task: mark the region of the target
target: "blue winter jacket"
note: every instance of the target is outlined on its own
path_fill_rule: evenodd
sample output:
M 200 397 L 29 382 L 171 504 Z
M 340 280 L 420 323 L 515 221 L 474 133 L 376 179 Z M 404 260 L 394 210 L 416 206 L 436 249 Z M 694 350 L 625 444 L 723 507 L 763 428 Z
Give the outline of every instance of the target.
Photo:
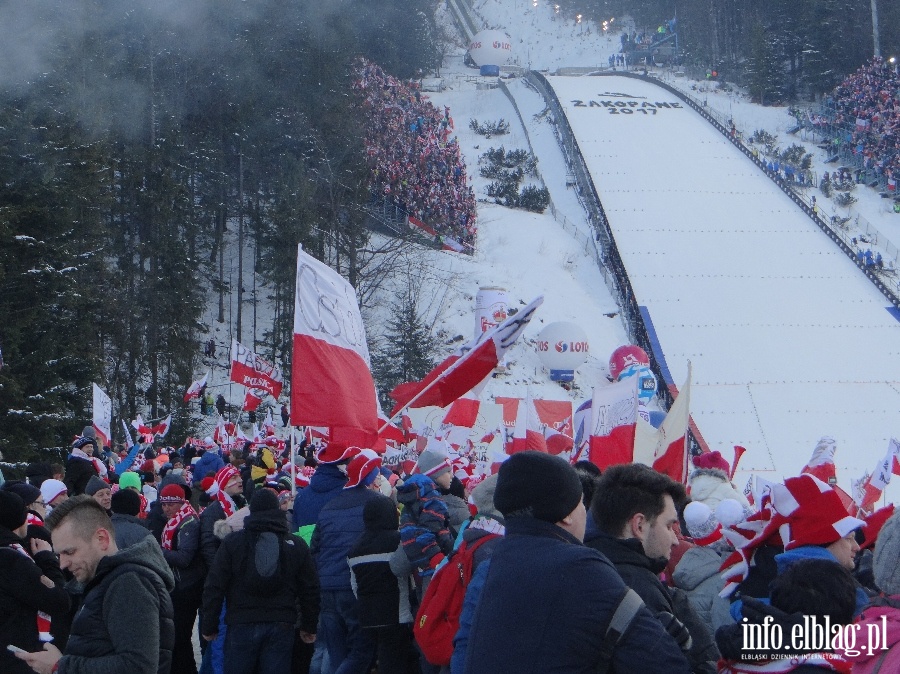
M 311 478 L 308 486 L 298 492 L 294 502 L 293 511 L 293 531 L 297 531 L 301 527 L 315 524 L 318 520 L 320 512 L 325 505 L 341 492 L 347 481 L 347 475 L 334 465 L 328 464 L 320 464 L 316 469 Z
M 318 521 L 312 535 L 310 548 L 315 560 L 322 590 L 352 590 L 350 568 L 347 560 L 349 552 L 364 531 L 363 508 L 369 500 L 381 497 L 381 494 L 362 486 L 343 490 L 320 510 Z
M 192 486 L 198 486 L 204 477 L 206 477 L 210 472 L 215 473 L 219 470 L 224 467 L 225 463 L 216 450 L 208 450 L 191 466 L 192 482 Z
M 494 674 L 498 672 L 515 672 L 519 674 L 544 674 L 555 672 L 570 674 L 588 674 L 596 671 L 607 626 L 626 588 L 612 564 L 600 553 L 584 546 L 580 541 L 558 526 L 529 517 L 515 517 L 506 519 L 506 534 L 494 548 L 481 596 L 474 611 L 464 669 L 467 674 Z M 690 668 L 674 639 L 666 633 L 661 622 L 643 606 L 613 652 L 612 672 L 640 672 L 644 674 L 688 674 Z

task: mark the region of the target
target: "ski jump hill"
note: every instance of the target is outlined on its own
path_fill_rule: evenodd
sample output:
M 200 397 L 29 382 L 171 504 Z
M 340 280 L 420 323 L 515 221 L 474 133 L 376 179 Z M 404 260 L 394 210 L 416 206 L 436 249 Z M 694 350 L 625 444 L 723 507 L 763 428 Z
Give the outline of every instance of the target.
M 872 470 L 885 453 L 890 437 L 900 435 L 900 314 L 847 255 L 787 194 L 715 127 L 672 92 L 642 77 L 546 77 L 566 117 L 603 208 L 663 377 L 680 388 L 686 377 L 688 360 L 693 363 L 691 414 L 708 446 L 731 459 L 733 445 L 747 447 L 736 481 L 752 472 L 776 481 L 799 473 L 821 436 L 836 439 L 839 485 L 849 491 L 853 480 Z

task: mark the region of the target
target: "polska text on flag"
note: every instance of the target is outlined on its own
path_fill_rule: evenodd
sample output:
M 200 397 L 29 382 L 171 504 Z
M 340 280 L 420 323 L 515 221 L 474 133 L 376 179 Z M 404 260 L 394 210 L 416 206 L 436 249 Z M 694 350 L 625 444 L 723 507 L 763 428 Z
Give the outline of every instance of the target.
M 261 358 L 254 352 L 236 340 L 232 340 L 231 355 L 231 367 L 230 380 L 249 388 L 262 390 L 276 398 L 280 395 L 283 385 L 283 376 L 280 368 Z

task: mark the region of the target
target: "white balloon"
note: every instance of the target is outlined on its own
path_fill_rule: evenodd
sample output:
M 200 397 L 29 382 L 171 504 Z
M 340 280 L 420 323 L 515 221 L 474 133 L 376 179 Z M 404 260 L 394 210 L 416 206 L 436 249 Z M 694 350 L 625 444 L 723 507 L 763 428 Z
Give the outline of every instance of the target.
M 512 40 L 505 32 L 498 30 L 484 30 L 475 35 L 469 47 L 469 55 L 477 66 L 490 65 L 500 66 L 508 64 L 512 59 Z
M 549 370 L 564 370 L 573 371 L 586 361 L 589 351 L 589 345 L 586 334 L 580 326 L 569 322 L 556 322 L 548 325 L 539 333 L 536 345 L 539 357 L 545 368 Z

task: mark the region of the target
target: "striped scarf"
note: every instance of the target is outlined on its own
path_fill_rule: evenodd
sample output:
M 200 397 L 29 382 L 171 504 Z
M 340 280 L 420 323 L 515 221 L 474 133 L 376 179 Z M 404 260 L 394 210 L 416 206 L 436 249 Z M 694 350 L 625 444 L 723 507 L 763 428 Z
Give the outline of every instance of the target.
M 196 517 L 196 513 L 189 501 L 185 501 L 181 507 L 173 517 L 167 523 L 162 533 L 161 542 L 161 547 L 165 550 L 173 550 L 174 539 L 180 525 L 186 520 L 192 517 Z
M 215 477 L 215 486 L 216 484 L 215 497 L 219 502 L 226 517 L 233 515 L 237 508 L 233 499 L 225 492 L 225 488 L 229 481 L 235 477 L 240 477 L 240 472 L 234 467 L 230 465 L 226 465 L 218 471 Z

